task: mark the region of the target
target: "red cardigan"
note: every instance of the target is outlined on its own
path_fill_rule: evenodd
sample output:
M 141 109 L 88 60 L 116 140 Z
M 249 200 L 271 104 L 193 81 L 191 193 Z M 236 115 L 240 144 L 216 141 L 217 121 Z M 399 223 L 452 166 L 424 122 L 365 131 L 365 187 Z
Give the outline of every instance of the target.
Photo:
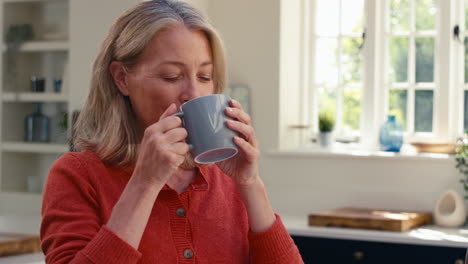
M 43 199 L 41 233 L 41 247 L 46 256 L 46 262 L 50 264 L 67 263 L 120 264 L 147 263 L 283 263 L 288 264 L 303 263 L 298 250 L 278 216 L 272 227 L 263 233 L 250 233 L 245 208 L 233 181 L 214 165 L 199 168 L 199 173 L 187 190 L 180 195 L 166 185 L 161 191 L 155 203 L 138 250 L 133 248 L 106 227 L 113 208 L 132 174 L 132 168 L 107 168 L 93 153 L 67 153 L 54 163 L 48 176 Z

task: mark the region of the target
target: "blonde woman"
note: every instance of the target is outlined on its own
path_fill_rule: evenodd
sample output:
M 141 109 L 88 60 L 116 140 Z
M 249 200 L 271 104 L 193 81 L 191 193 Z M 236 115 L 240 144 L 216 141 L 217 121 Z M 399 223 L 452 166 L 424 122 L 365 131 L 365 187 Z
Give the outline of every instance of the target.
M 278 216 L 273 211 L 267 198 L 265 188 L 258 172 L 259 150 L 250 118 L 233 99 L 225 112 L 235 120 L 226 124 L 241 135 L 234 140 L 240 150 L 238 155 L 229 160 L 201 167 L 192 162 L 185 139 L 188 133 L 181 125 L 181 120 L 173 115 L 181 104 L 194 98 L 214 93 L 222 93 L 225 82 L 225 64 L 222 44 L 216 32 L 199 11 L 185 3 L 172 0 L 155 0 L 142 2 L 121 16 L 112 27 L 95 62 L 90 93 L 75 127 L 73 143 L 82 152 L 68 153 L 55 162 L 50 171 L 45 190 L 42 211 L 41 240 L 47 263 L 113 263 L 303 263 L 298 250 Z

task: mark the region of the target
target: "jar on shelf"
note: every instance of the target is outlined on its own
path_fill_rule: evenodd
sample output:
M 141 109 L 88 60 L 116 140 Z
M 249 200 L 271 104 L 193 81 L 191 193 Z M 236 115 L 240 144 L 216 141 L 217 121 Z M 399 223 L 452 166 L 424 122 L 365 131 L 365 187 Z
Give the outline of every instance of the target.
M 379 136 L 379 143 L 381 151 L 392 152 L 399 152 L 402 146 L 403 142 L 403 128 L 401 124 L 396 120 L 395 115 L 388 115 L 387 121 L 381 126 Z
M 34 103 L 34 112 L 26 116 L 25 121 L 25 142 L 49 142 L 50 138 L 50 123 L 49 119 L 46 115 L 42 114 L 42 103 Z

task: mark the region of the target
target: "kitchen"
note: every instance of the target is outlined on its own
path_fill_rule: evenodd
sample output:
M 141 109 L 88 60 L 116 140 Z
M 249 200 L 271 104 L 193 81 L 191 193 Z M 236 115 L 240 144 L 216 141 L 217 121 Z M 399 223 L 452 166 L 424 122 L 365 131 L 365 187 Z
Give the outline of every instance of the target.
M 455 168 L 454 157 L 441 154 L 407 154 L 395 155 L 369 150 L 337 150 L 329 151 L 317 150 L 316 144 L 308 142 L 299 147 L 305 138 L 311 138 L 312 133 L 288 127 L 303 124 L 304 119 L 293 108 L 294 100 L 301 95 L 294 87 L 300 85 L 298 75 L 301 70 L 297 65 L 300 55 L 294 28 L 287 24 L 302 23 L 296 15 L 301 8 L 300 1 L 260 1 L 194 0 L 188 1 L 205 10 L 225 40 L 230 84 L 244 84 L 250 88 L 251 112 L 262 152 L 260 172 L 267 188 L 270 200 L 276 212 L 280 214 L 296 235 L 313 233 L 320 237 L 344 239 L 352 237 L 368 241 L 394 242 L 440 246 L 445 243 L 451 247 L 462 248 L 466 240 L 452 244 L 448 238 L 425 243 L 420 240 L 406 239 L 405 235 L 389 238 L 385 232 L 345 230 L 324 231 L 320 229 L 314 233 L 307 226 L 307 216 L 313 212 L 344 207 L 351 207 L 432 212 L 441 194 L 448 190 L 454 190 L 463 195 L 463 187 L 459 182 L 460 174 Z M 88 0 L 69 0 L 69 99 L 68 109 L 78 110 L 87 92 L 85 88 L 89 81 L 92 62 L 101 42 L 113 20 L 137 0 L 92 1 Z M 0 214 L 5 217 L 6 231 L 11 231 L 10 226 L 19 221 L 12 217 L 19 216 L 26 221 L 27 228 L 39 226 L 38 220 L 31 223 L 29 219 L 39 219 L 41 202 L 38 196 L 19 192 L 1 191 L 0 196 Z M 376 143 L 380 122 L 372 122 L 366 130 L 372 136 L 365 140 Z M 384 116 L 377 116 L 380 104 L 369 105 L 363 110 L 371 114 L 370 120 L 383 120 Z M 447 5 L 440 5 L 442 15 L 457 11 L 454 1 L 438 1 Z M 446 233 L 468 239 L 468 230 L 467 226 Z M 15 256 L 0 263 L 30 263 L 12 260 L 23 256 Z M 450 82 L 450 77 L 442 74 L 439 81 Z M 366 76 L 366 82 L 380 82 L 371 76 Z M 455 130 L 445 133 L 452 138 L 458 136 Z M 366 67 L 379 66 L 378 60 Z M 451 32 L 444 32 L 445 36 L 451 40 Z M 440 56 L 441 64 L 446 57 Z M 31 261 L 40 261 L 37 257 Z

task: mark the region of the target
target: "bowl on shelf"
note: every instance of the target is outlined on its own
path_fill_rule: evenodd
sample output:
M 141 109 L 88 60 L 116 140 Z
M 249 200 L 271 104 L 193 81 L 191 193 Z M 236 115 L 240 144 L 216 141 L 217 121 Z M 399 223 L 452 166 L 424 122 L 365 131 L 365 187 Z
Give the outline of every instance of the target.
M 450 154 L 454 154 L 455 152 L 455 144 L 451 143 L 428 143 L 414 142 L 409 144 L 414 147 L 418 153 L 437 153 Z

